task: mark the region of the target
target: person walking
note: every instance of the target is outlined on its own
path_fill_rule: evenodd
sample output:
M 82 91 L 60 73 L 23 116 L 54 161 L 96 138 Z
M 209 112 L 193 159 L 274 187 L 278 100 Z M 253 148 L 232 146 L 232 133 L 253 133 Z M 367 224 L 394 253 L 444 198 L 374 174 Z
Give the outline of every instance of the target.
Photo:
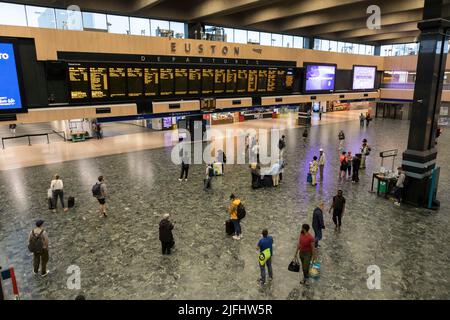
M 320 177 L 320 181 L 323 182 L 323 175 L 325 163 L 325 155 L 323 150 L 322 148 L 318 151 L 320 152 L 318 161 L 319 167 Z
M 309 272 L 311 261 L 314 261 L 315 257 L 315 241 L 313 236 L 309 233 L 310 227 L 308 224 L 303 224 L 299 238 L 296 252 L 295 255 L 296 258 L 298 253 L 302 266 L 303 280 L 299 283 L 309 285 Z
M 316 186 L 317 182 L 317 172 L 319 168 L 319 164 L 315 155 L 313 158 L 313 160 L 310 164 L 310 171 L 312 178 L 312 183 L 311 181 L 312 186 Z
M 281 169 L 281 160 L 275 162 L 270 169 L 270 173 L 272 177 L 273 186 L 275 187 L 279 185 L 280 178 L 279 177 Z
M 338 133 L 339 145 L 339 150 L 342 152 L 344 149 L 345 135 L 343 131 L 344 130 L 340 130 L 339 135 Z
M 205 172 L 204 183 L 204 185 L 203 190 L 206 191 L 212 188 L 212 178 L 214 175 L 214 170 L 212 164 L 207 164 Z
M 260 187 L 261 186 L 261 182 L 260 169 L 261 169 L 260 164 L 256 163 L 253 163 L 249 165 L 251 174 L 252 176 L 252 181 L 251 185 L 253 189 L 256 189 Z
M 177 180 L 181 181 L 183 180 L 183 176 L 184 176 L 184 180 L 187 181 L 190 164 L 190 160 L 189 153 L 186 151 L 185 150 L 182 158 L 180 178 Z
M 343 179 L 344 180 L 346 176 L 347 172 L 348 163 L 347 160 L 346 152 L 345 151 L 341 153 L 340 160 L 340 167 L 339 180 Z
M 240 221 L 238 217 L 238 207 L 241 203 L 241 200 L 238 198 L 233 194 L 231 194 L 230 197 L 230 202 L 229 209 L 230 219 L 232 222 L 234 226 L 234 232 L 233 239 L 237 240 L 241 240 L 242 236 Z
M 259 257 L 260 274 L 261 274 L 259 281 L 262 285 L 265 284 L 266 278 L 266 266 L 268 270 L 269 279 L 272 280 L 273 276 L 272 263 L 271 265 L 273 254 L 273 237 L 268 235 L 268 230 L 264 229 L 262 232 L 262 238 L 258 241 L 257 245 L 257 249 L 260 252 Z
M 398 172 L 398 176 L 396 184 L 395 193 L 396 198 L 396 202 L 394 202 L 395 205 L 400 206 L 403 198 L 404 183 L 406 178 L 406 176 L 401 166 L 397 168 Z
M 100 205 L 100 216 L 107 217 L 107 208 L 106 203 L 107 193 L 107 189 L 104 177 L 103 176 L 99 176 L 98 178 L 98 182 L 93 186 L 92 191 L 93 195 L 98 201 Z
M 47 268 L 47 264 L 49 260 L 49 250 L 48 252 L 49 242 L 48 235 L 44 227 L 44 220 L 37 220 L 35 226 L 37 226 L 33 229 L 31 231 L 28 238 L 28 245 L 29 251 L 33 253 L 33 274 L 36 275 L 39 273 L 39 266 L 41 266 L 41 276 L 45 277 L 49 274 L 49 270 Z
M 359 181 L 359 172 L 361 161 L 361 154 L 359 153 L 353 157 L 352 164 L 352 172 L 353 170 L 352 178 L 352 182 L 354 183 L 358 183 Z
M 321 202 L 318 207 L 315 208 L 313 212 L 312 227 L 314 231 L 315 239 L 315 248 L 319 248 L 319 242 L 322 238 L 322 229 L 325 229 L 325 226 L 323 216 L 324 204 L 325 203 Z
M 219 151 L 218 149 L 218 160 L 222 165 L 222 175 L 224 175 L 224 170 L 227 159 L 226 160 L 226 155 L 224 151 L 220 149 Z
M 161 243 L 162 249 L 162 253 L 163 255 L 167 254 L 171 254 L 171 250 L 175 244 L 173 235 L 172 230 L 174 229 L 174 225 L 173 223 L 169 221 L 170 216 L 168 213 L 164 214 L 162 219 L 159 224 L 159 239 Z
M 361 152 L 362 157 L 361 158 L 361 162 L 360 169 L 365 169 L 366 167 L 366 158 L 370 153 L 371 149 L 367 142 L 367 139 L 363 139 L 362 141 Z
M 308 132 L 307 128 L 305 128 L 302 135 L 303 137 L 304 147 L 306 147 L 306 144 L 308 136 Z
M 335 225 L 335 230 L 340 231 L 342 223 L 342 218 L 344 214 L 346 205 L 346 200 L 344 196 L 343 198 L 343 191 L 339 189 L 337 195 L 333 197 L 333 200 L 332 205 L 329 210 L 329 214 L 333 209 L 333 216 L 332 218 Z
M 319 112 L 319 121 L 321 121 L 322 117 L 323 109 L 324 108 L 320 107 Z
M 285 148 L 286 148 L 285 135 L 282 135 L 281 139 L 279 139 L 278 147 L 279 149 L 279 158 L 282 159 L 283 159 Z
M 347 163 L 347 167 L 348 179 L 350 180 L 352 176 L 352 166 L 353 156 L 351 151 L 348 151 L 346 159 Z
M 10 124 L 9 127 L 11 134 L 15 135 L 16 131 L 16 129 L 17 125 L 15 124 Z
M 97 137 L 98 139 L 102 139 L 103 137 L 103 133 L 102 129 L 101 124 L 97 122 L 96 125 L 96 131 Z
M 52 192 L 53 212 L 56 213 L 57 205 L 58 197 L 59 199 L 64 212 L 67 212 L 68 210 L 64 203 L 64 202 L 63 181 L 61 180 L 59 175 L 55 173 L 54 178 L 51 182 L 50 188 Z
M 370 113 L 371 112 L 367 112 L 365 120 L 366 120 L 366 127 L 368 127 L 370 122 L 372 119 Z
M 364 125 L 365 117 L 363 113 L 361 113 L 359 117 L 360 123 L 360 127 L 364 127 Z
M 99 139 L 99 137 L 97 131 L 97 123 L 94 121 L 93 120 L 91 127 L 93 135 L 93 137 L 96 137 L 94 138 Z
M 280 159 L 279 161 L 280 165 L 279 174 L 279 183 L 281 183 L 283 179 L 283 175 L 285 167 L 286 167 L 286 163 L 284 159 Z

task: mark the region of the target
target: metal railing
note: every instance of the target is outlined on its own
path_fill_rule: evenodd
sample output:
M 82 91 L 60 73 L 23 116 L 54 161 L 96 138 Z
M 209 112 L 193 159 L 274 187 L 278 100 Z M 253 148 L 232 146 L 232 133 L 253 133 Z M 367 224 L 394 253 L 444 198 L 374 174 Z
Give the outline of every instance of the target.
M 57 131 L 53 130 L 53 132 L 44 133 L 28 134 L 19 135 L 7 137 L 3 137 L 1 138 L 2 144 L 2 149 L 5 149 L 5 142 L 3 141 L 8 140 L 22 138 L 28 138 L 28 145 L 31 146 L 31 137 L 42 136 L 46 136 L 48 145 L 50 142 L 49 138 L 49 134 L 55 134 L 59 136 L 64 139 L 65 143 L 67 141 L 66 136 L 64 131 Z

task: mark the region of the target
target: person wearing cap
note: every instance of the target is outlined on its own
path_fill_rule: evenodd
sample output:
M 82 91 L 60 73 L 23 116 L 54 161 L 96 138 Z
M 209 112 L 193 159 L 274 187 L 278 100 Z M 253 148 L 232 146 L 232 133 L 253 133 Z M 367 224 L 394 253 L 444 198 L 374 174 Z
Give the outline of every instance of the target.
M 320 152 L 319 157 L 319 161 L 318 159 L 319 167 L 320 177 L 321 183 L 323 180 L 323 174 L 325 162 L 325 155 L 323 150 L 322 148 L 318 151 Z
M 37 243 L 39 242 L 42 247 L 41 247 L 39 251 L 33 251 L 33 274 L 37 275 L 39 271 L 39 266 L 41 266 L 41 276 L 46 277 L 50 271 L 46 269 L 49 258 L 49 254 L 48 249 L 49 241 L 47 233 L 44 229 L 44 220 L 37 220 L 35 225 L 37 226 L 30 232 L 28 239 L 28 245 L 30 249 L 32 242 Z
M 314 156 L 313 159 L 312 163 L 311 161 L 310 164 L 309 169 L 312 179 L 311 185 L 314 186 L 316 186 L 317 182 L 317 177 L 316 179 L 318 168 L 319 170 L 319 165 L 317 160 L 318 160 L 316 156 Z
M 171 250 L 175 244 L 174 239 L 172 232 L 174 225 L 169 220 L 170 215 L 168 213 L 164 214 L 162 219 L 159 224 L 159 240 L 161 241 L 162 249 L 162 254 L 171 254 Z

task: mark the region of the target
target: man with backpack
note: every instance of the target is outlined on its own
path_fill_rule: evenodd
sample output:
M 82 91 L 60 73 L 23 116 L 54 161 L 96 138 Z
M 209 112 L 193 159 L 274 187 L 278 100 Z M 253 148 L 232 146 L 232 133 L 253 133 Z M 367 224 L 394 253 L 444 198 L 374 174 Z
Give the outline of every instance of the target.
M 33 253 L 33 271 L 34 275 L 37 275 L 39 271 L 39 267 L 41 264 L 41 276 L 46 277 L 50 271 L 46 268 L 49 258 L 48 246 L 49 242 L 47 232 L 45 231 L 43 226 L 44 222 L 43 220 L 36 221 L 36 226 L 30 233 L 28 239 L 28 245 L 29 251 Z
M 333 197 L 333 200 L 332 205 L 329 210 L 329 214 L 333 209 L 333 214 L 332 219 L 335 225 L 335 229 L 336 231 L 340 231 L 342 220 L 342 218 L 344 214 L 346 206 L 346 200 L 344 196 L 343 198 L 343 192 L 342 190 L 338 190 L 338 194 L 337 195 Z
M 237 240 L 241 240 L 242 239 L 242 235 L 240 223 L 240 220 L 244 218 L 246 214 L 245 208 L 240 199 L 238 198 L 233 194 L 230 195 L 230 200 L 231 202 L 229 208 L 230 219 L 232 222 L 234 226 L 234 232 L 233 239 Z
M 281 139 L 279 139 L 278 147 L 279 149 L 280 155 L 279 153 L 279 158 L 282 159 L 283 159 L 285 148 L 286 148 L 285 135 L 282 135 Z
M 106 202 L 107 190 L 103 175 L 98 177 L 98 182 L 92 187 L 92 191 L 93 195 L 98 201 L 100 205 L 100 216 L 107 217 L 106 208 Z

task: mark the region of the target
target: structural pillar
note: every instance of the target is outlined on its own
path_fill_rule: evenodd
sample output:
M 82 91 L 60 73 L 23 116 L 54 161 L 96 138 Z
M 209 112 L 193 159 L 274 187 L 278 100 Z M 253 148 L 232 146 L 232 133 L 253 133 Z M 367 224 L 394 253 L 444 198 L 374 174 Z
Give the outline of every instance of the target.
M 424 207 L 428 201 L 432 170 L 436 167 L 437 150 L 435 144 L 435 138 L 438 122 L 442 89 L 448 46 L 448 37 L 447 32 L 450 28 L 450 21 L 442 18 L 444 0 L 425 0 L 423 21 L 419 22 L 418 27 L 421 31 L 420 40 L 420 48 L 418 56 L 417 72 L 411 118 L 407 150 L 403 154 L 402 166 L 406 173 L 407 179 L 404 195 L 405 202 L 420 207 Z

